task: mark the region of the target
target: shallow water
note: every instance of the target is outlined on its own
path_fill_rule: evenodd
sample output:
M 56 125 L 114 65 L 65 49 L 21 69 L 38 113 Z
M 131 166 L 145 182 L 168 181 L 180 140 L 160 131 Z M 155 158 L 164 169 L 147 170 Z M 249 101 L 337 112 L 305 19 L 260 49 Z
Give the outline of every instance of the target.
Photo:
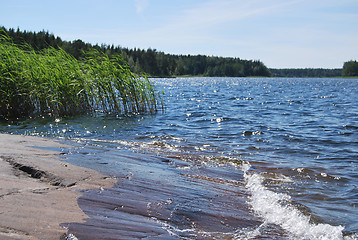
M 165 91 L 164 101 L 167 111 L 154 115 L 133 115 L 129 116 L 103 115 L 61 119 L 42 119 L 2 124 L 1 131 L 35 135 L 45 135 L 74 141 L 76 146 L 67 157 L 67 161 L 93 168 L 118 177 L 116 188 L 85 194 L 79 202 L 91 219 L 85 224 L 76 224 L 69 227 L 73 234 L 90 233 L 89 226 L 97 226 L 96 231 L 110 239 L 117 239 L 121 236 L 186 239 L 357 239 L 358 225 L 357 209 L 358 195 L 358 79 L 294 79 L 272 78 L 178 78 L 174 79 L 153 79 L 158 88 Z M 93 240 L 101 238 L 92 233 Z M 134 231 L 139 226 L 143 226 L 141 231 Z M 125 219 L 132 219 L 125 224 Z

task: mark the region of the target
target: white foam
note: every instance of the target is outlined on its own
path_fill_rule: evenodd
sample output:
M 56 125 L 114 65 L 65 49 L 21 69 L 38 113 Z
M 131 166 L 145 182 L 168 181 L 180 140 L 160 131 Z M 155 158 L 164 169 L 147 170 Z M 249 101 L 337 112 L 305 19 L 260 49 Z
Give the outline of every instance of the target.
M 246 187 L 249 191 L 251 195 L 249 203 L 254 211 L 263 219 L 265 223 L 278 225 L 290 234 L 293 239 L 328 240 L 334 240 L 345 239 L 342 232 L 345 227 L 339 226 L 334 226 L 327 224 L 318 224 L 310 223 L 310 217 L 306 216 L 291 204 L 291 198 L 289 195 L 281 193 L 276 193 L 266 188 L 262 183 L 264 179 L 259 173 L 248 173 L 251 166 L 249 163 L 244 163 L 242 169 L 244 172 Z
M 78 238 L 74 235 L 72 233 L 68 234 L 65 238 L 67 240 L 78 240 Z

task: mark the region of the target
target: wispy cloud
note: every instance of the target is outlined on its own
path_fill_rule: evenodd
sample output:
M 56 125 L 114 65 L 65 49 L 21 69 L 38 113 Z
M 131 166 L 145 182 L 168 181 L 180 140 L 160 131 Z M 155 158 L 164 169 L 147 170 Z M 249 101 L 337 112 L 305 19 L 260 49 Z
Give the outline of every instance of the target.
M 189 9 L 176 17 L 170 24 L 173 24 L 178 27 L 179 26 L 186 28 L 198 27 L 205 28 L 210 27 L 213 25 L 221 25 L 227 23 L 240 21 L 245 19 L 273 14 L 276 12 L 283 11 L 287 7 L 301 1 L 294 0 L 284 2 L 277 0 L 253 0 L 249 1 L 243 0 L 213 0 L 199 5 L 192 9 Z
M 144 32 L 139 33 L 133 38 L 140 39 L 146 38 L 146 42 L 153 42 L 153 45 L 165 48 L 170 45 L 176 45 L 178 49 L 188 47 L 188 51 L 192 51 L 191 44 L 196 45 L 196 53 L 200 53 L 200 49 L 211 44 L 221 48 L 220 44 L 225 44 L 225 41 L 234 42 L 238 45 L 248 46 L 243 40 L 248 37 L 239 37 L 241 31 L 240 27 L 247 30 L 247 26 L 252 19 L 255 20 L 283 11 L 288 7 L 303 0 L 296 0 L 286 1 L 283 3 L 279 0 L 212 0 L 194 4 L 190 8 L 169 17 L 162 25 Z M 253 30 L 257 26 L 252 26 Z M 233 27 L 230 30 L 229 26 Z
M 135 0 L 136 13 L 137 12 L 139 14 L 143 13 L 145 9 L 149 6 L 150 3 L 149 0 Z
M 252 17 L 268 14 L 298 2 L 297 0 L 293 1 L 286 1 L 284 2 L 276 0 L 253 0 L 249 1 L 243 0 L 212 0 L 201 5 L 194 9 L 191 9 L 186 12 L 186 16 L 184 16 L 188 21 L 196 20 L 194 24 L 196 23 L 201 24 L 221 24 L 227 22 L 236 21 Z

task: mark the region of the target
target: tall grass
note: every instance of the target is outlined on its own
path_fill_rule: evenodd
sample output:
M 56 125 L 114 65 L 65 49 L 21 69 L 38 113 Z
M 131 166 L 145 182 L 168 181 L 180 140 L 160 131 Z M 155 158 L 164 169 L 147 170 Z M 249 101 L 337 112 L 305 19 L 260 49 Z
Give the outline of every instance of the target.
M 101 52 L 93 50 L 87 53 L 85 59 L 80 61 L 76 59 L 61 49 L 50 48 L 37 52 L 25 45 L 15 45 L 7 36 L 0 36 L 0 118 L 6 119 L 41 115 L 68 116 L 99 111 L 120 113 L 137 112 L 156 112 L 161 103 L 160 98 L 153 85 L 146 77 L 139 77 L 133 74 L 126 66 L 122 65 L 123 61 L 120 56 L 110 58 Z

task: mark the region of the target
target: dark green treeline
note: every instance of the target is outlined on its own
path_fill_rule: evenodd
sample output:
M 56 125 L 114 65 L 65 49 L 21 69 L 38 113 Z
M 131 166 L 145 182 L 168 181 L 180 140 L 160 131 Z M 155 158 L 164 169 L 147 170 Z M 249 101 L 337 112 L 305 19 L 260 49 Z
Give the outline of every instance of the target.
M 358 62 L 352 60 L 344 63 L 342 72 L 344 77 L 353 77 L 358 76 Z
M 166 54 L 153 49 L 149 49 L 145 50 L 136 48 L 130 49 L 112 45 L 94 45 L 86 43 L 81 40 L 67 41 L 63 41 L 60 37 L 56 37 L 47 31 L 36 32 L 16 30 L 12 28 L 8 29 L 1 27 L 16 44 L 21 44 L 25 43 L 30 45 L 34 50 L 41 50 L 49 47 L 60 48 L 64 50 L 77 59 L 83 58 L 90 49 L 95 49 L 103 52 L 110 57 L 120 53 L 125 62 L 127 62 L 131 70 L 137 74 L 144 73 L 153 76 L 167 77 L 188 75 L 197 76 L 228 76 L 232 77 L 257 76 L 271 76 L 270 70 L 260 61 L 244 60 L 237 58 L 212 57 L 200 55 L 178 55 Z
M 145 73 L 151 76 L 167 77 L 182 76 L 225 76 L 234 77 L 257 76 L 288 77 L 328 77 L 357 76 L 356 61 L 349 61 L 345 63 L 343 68 L 335 69 L 312 68 L 300 69 L 268 69 L 261 61 L 244 60 L 237 58 L 229 58 L 199 55 L 178 55 L 168 54 L 152 49 L 145 50 L 137 48 L 131 49 L 118 46 L 102 44 L 100 45 L 94 45 L 86 43 L 81 40 L 67 41 L 63 41 L 60 37 L 56 37 L 47 31 L 33 32 L 10 28 L 0 27 L 13 39 L 14 43 L 21 44 L 25 43 L 30 45 L 34 50 L 41 50 L 49 47 L 60 48 L 64 50 L 77 59 L 84 58 L 87 52 L 93 49 L 103 52 L 110 57 L 121 54 L 124 61 L 120 64 L 128 64 L 130 68 L 133 72 L 138 74 Z
M 270 71 L 273 77 L 293 77 L 304 78 L 309 77 L 313 78 L 334 77 L 341 77 L 342 75 L 342 69 L 333 69 L 313 68 L 307 68 L 303 69 L 270 69 Z

